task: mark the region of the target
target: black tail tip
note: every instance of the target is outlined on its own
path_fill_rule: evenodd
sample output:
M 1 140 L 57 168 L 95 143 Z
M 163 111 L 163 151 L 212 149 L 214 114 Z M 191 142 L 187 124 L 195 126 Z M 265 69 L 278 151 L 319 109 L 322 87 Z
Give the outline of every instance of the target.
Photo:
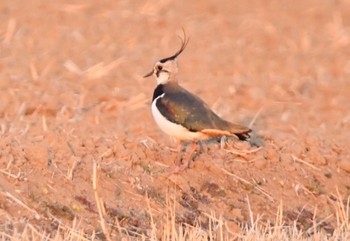
M 250 134 L 248 134 L 252 131 L 250 129 L 248 132 L 236 134 L 236 136 L 240 139 L 238 140 L 245 141 L 250 138 Z

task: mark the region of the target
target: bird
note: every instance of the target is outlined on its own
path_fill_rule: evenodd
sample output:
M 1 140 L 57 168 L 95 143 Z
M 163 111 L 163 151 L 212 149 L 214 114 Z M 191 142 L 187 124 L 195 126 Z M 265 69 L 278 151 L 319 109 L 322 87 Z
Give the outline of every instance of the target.
M 152 71 L 145 75 L 144 78 L 154 76 L 157 81 L 157 85 L 153 93 L 151 108 L 153 117 L 156 123 L 163 132 L 179 141 L 181 144 L 191 142 L 193 146 L 191 153 L 188 158 L 179 165 L 176 172 L 184 170 L 189 166 L 189 162 L 195 152 L 196 152 L 201 141 L 215 138 L 228 137 L 234 137 L 240 140 L 249 140 L 251 129 L 242 125 L 230 122 L 222 118 L 213 111 L 201 98 L 187 90 L 179 84 L 177 76 L 178 72 L 178 67 L 177 58 L 185 49 L 189 41 L 184 31 L 184 35 L 182 39 L 180 36 L 181 44 L 180 48 L 174 55 L 159 60 L 155 63 Z M 183 145 L 180 145 L 179 156 L 183 150 Z

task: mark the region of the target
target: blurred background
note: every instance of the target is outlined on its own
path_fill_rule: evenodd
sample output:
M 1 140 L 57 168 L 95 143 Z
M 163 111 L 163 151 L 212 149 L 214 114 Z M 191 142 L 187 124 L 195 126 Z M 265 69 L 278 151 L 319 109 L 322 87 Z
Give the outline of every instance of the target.
M 25 111 L 34 111 L 39 105 L 41 109 L 67 109 L 85 107 L 112 100 L 131 101 L 137 111 L 133 114 L 150 118 L 150 112 L 142 107 L 142 103 L 149 104 L 155 82 L 154 78 L 142 79 L 143 75 L 151 70 L 156 60 L 173 54 L 179 47 L 183 28 L 190 39 L 187 49 L 179 58 L 180 69 L 179 80 L 184 86 L 205 99 L 220 114 L 228 118 L 248 122 L 261 107 L 281 112 L 281 108 L 298 108 L 298 104 L 310 101 L 313 112 L 319 112 L 326 108 L 335 119 L 343 118 L 341 106 L 348 108 L 348 79 L 350 74 L 349 21 L 350 5 L 348 1 L 267 1 L 209 1 L 196 2 L 163 0 L 159 1 L 46 1 L 34 0 L 29 2 L 11 1 L 2 1 L 0 5 L 0 23 L 1 33 L 0 57 L 1 113 L 8 115 L 16 113 L 22 104 L 26 102 Z M 272 106 L 276 101 L 288 103 Z M 293 118 L 286 112 L 283 118 Z M 119 121 L 118 125 L 129 125 Z M 319 118 L 313 115 L 305 118 Z M 299 116 L 294 121 L 304 119 Z M 325 120 L 319 120 L 316 125 Z

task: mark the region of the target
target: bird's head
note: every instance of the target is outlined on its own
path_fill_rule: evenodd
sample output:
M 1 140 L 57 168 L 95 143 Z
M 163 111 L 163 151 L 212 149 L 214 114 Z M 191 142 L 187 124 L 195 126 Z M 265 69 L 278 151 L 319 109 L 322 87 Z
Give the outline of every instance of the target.
M 144 78 L 154 75 L 157 80 L 158 85 L 159 84 L 164 84 L 170 81 L 175 81 L 175 77 L 178 71 L 177 62 L 177 58 L 183 51 L 186 47 L 189 40 L 186 36 L 184 33 L 184 39 L 180 38 L 182 43 L 181 44 L 181 48 L 173 55 L 169 57 L 165 58 L 162 59 L 156 62 L 152 71 L 144 76 Z

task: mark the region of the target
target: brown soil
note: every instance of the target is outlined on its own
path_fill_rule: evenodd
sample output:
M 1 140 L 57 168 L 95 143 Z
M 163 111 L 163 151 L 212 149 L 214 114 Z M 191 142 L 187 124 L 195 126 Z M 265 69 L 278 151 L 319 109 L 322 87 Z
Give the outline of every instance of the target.
M 320 227 L 330 234 L 336 225 L 335 208 L 338 202 L 345 202 L 350 193 L 350 158 L 349 143 L 350 121 L 350 14 L 350 4 L 345 1 L 301 1 L 296 5 L 295 1 L 231 2 L 203 1 L 199 4 L 189 1 L 107 1 L 65 1 L 8 1 L 0 3 L 0 221 L 20 225 L 28 221 L 40 229 L 51 232 L 61 223 L 69 224 L 76 217 L 87 233 L 100 230 L 99 217 L 92 183 L 93 175 L 93 163 L 97 164 L 97 193 L 104 202 L 106 223 L 113 225 L 118 221 L 126 230 L 146 234 L 150 227 L 150 212 L 159 227 L 169 200 L 174 200 L 177 208 L 177 221 L 192 224 L 197 222 L 206 227 L 208 215 L 222 216 L 233 230 L 250 221 L 249 204 L 255 219 L 258 214 L 265 220 L 274 220 L 279 204 L 283 204 L 283 218 L 286 223 L 297 220 L 298 226 L 306 230 L 316 221 L 321 223 Z M 181 44 L 176 35 L 181 35 L 183 27 L 190 38 L 189 46 L 179 58 L 180 70 L 179 79 L 182 85 L 203 98 L 220 115 L 229 120 L 246 124 L 253 123 L 252 146 L 230 141 L 223 145 L 213 142 L 205 144 L 205 152 L 196 159 L 190 169 L 178 174 L 166 174 L 166 170 L 176 157 L 177 144 L 158 129 L 151 116 L 150 104 L 155 82 L 154 78 L 142 79 L 143 75 L 149 72 L 155 60 L 172 55 Z M 0 225 L 0 230 L 13 227 Z

